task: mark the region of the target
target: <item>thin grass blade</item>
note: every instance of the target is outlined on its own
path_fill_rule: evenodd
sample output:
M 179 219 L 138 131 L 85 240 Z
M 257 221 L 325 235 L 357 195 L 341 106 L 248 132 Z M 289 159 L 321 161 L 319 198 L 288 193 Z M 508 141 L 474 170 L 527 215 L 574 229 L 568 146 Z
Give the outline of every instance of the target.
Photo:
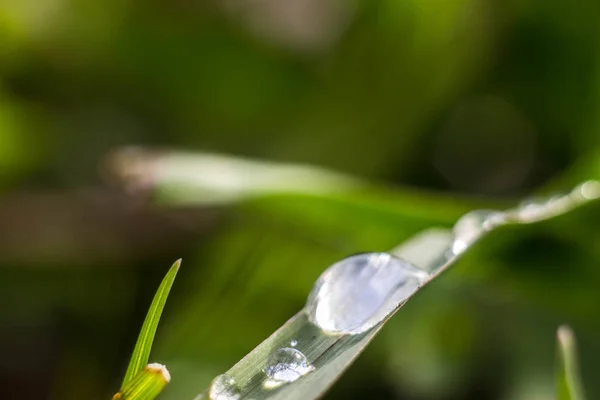
M 168 296 L 177 273 L 181 264 L 181 259 L 178 259 L 172 266 L 161 283 L 154 297 L 142 327 L 123 381 L 122 388 L 125 388 L 129 381 L 141 371 L 148 362 L 149 356 L 152 346 L 158 324 Z
M 577 356 L 576 343 L 573 331 L 567 326 L 561 326 L 558 330 L 557 335 L 559 364 L 557 372 L 556 382 L 557 386 L 557 400 L 585 400 L 583 388 L 579 374 Z

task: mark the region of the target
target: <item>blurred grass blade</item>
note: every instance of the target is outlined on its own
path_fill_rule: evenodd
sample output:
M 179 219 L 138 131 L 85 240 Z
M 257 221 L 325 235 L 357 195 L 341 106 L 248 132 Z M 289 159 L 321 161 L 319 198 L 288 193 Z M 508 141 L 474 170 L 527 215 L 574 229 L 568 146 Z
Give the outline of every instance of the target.
M 156 398 L 170 380 L 170 374 L 164 365 L 155 363 L 153 364 L 149 364 L 135 375 L 135 376 L 124 385 L 120 392 L 114 395 L 113 400 L 151 400 Z
M 141 371 L 143 367 L 147 364 L 158 324 L 168 296 L 177 273 L 181 264 L 181 259 L 178 259 L 172 266 L 161 283 L 155 295 L 144 322 L 139 336 L 123 381 L 122 388 L 125 388 L 129 381 Z
M 238 157 L 208 153 L 169 152 L 156 154 L 143 149 L 127 148 L 114 153 L 108 160 L 110 170 L 115 174 L 116 179 L 130 189 L 152 189 L 156 198 L 171 204 L 218 204 L 234 202 L 247 198 L 251 198 L 278 193 L 312 193 L 317 194 L 330 193 L 357 187 L 363 184 L 356 179 L 343 174 L 312 166 L 251 160 Z
M 558 349 L 559 365 L 557 373 L 557 400 L 584 400 L 585 398 L 579 374 L 578 368 L 576 344 L 574 334 L 570 327 L 566 326 L 561 326 L 558 330 L 557 335 Z

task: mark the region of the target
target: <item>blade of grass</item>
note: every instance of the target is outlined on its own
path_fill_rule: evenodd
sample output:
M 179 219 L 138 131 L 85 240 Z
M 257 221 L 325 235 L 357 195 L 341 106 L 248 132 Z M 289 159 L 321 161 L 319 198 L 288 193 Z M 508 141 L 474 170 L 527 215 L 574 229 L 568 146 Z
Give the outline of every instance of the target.
M 574 334 L 570 327 L 566 326 L 561 326 L 557 332 L 559 365 L 557 373 L 557 400 L 585 400 L 584 393 L 579 374 L 577 360 L 576 344 Z
M 400 302 L 371 329 L 358 334 L 346 333 L 333 335 L 321 329 L 310 320 L 306 309 L 299 312 L 222 376 L 214 381 L 205 393 L 210 394 L 214 389 L 223 394 L 225 390 L 235 393 L 235 398 L 244 399 L 294 400 L 318 399 L 337 380 L 359 355 L 393 314 L 408 301 L 409 297 Z M 534 223 L 556 217 L 591 201 L 600 199 L 600 181 L 587 181 L 566 194 L 524 203 L 519 206 L 503 211 L 477 210 L 465 214 L 457 221 L 452 230 L 444 229 L 428 230 L 391 251 L 395 256 L 415 263 L 414 267 L 429 273 L 428 278 L 420 287 L 424 286 L 452 265 L 480 239 L 492 231 L 508 225 Z M 289 346 L 293 341 L 295 350 L 300 351 L 314 368 L 310 373 L 284 385 L 275 386 L 264 370 L 274 351 Z M 581 396 L 566 398 L 572 400 L 584 400 Z M 229 383 L 226 388 L 222 387 L 223 378 Z
M 121 391 L 114 395 L 113 400 L 154 400 L 170 380 L 170 374 L 164 365 L 153 363 L 154 364 L 149 364 L 140 371 L 130 380 L 124 386 Z
M 161 283 L 155 295 L 143 324 L 125 375 L 122 385 L 122 389 L 139 373 L 148 362 L 149 356 L 159 321 L 174 280 L 181 264 L 181 259 L 178 259 L 172 266 Z

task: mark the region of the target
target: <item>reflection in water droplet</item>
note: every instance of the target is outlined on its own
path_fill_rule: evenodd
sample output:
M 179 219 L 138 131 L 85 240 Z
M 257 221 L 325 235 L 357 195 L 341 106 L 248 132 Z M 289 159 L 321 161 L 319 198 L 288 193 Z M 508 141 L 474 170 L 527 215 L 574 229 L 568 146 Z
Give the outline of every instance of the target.
M 238 400 L 241 396 L 240 391 L 234 379 L 228 375 L 224 374 L 218 376 L 213 380 L 209 389 L 209 396 L 211 400 Z
M 297 340 L 291 340 L 290 344 L 293 348 L 294 347 L 298 344 Z
M 271 354 L 268 358 L 263 371 L 274 381 L 283 383 L 295 381 L 315 369 L 313 366 L 309 364 L 303 353 L 293 348 L 280 348 Z
M 396 258 L 384 253 L 368 253 L 349 257 L 335 264 L 326 270 L 317 281 L 310 295 L 305 309 L 308 314 L 310 321 L 325 331 L 335 333 L 357 334 L 366 331 L 381 322 L 403 302 L 409 298 L 427 279 L 429 275 L 424 271 L 413 266 L 406 261 Z

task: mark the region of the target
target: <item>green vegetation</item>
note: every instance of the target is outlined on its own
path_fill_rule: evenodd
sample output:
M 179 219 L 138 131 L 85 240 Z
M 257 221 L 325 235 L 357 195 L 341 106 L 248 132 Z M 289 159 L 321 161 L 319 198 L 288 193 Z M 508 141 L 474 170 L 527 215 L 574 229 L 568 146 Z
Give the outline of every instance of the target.
M 584 400 L 584 393 L 580 380 L 577 362 L 576 345 L 574 335 L 571 329 L 567 326 L 561 326 L 558 330 L 557 334 L 558 350 L 559 366 L 557 374 L 557 400 Z
M 170 379 L 170 375 L 164 366 L 160 364 L 149 364 L 141 370 L 130 380 L 126 383 L 118 393 L 113 396 L 113 400 L 153 400 L 158 396 Z
M 149 357 L 152 346 L 160 318 L 173 283 L 181 264 L 181 260 L 177 260 L 173 265 L 163 280 L 155 295 L 143 325 L 135 347 L 123 381 L 123 389 L 144 367 L 148 362 Z
M 152 360 L 166 365 L 174 379 L 159 396 L 165 400 L 191 399 L 296 313 L 319 274 L 334 261 L 361 251 L 387 251 L 427 227 L 450 227 L 459 216 L 472 209 L 509 207 L 525 197 L 569 189 L 583 180 L 600 178 L 600 92 L 599 1 L 505 0 L 259 1 L 3 0 L 0 6 L 0 255 L 0 399 L 109 399 L 118 389 L 153 296 L 171 260 L 185 258 L 153 345 Z M 485 238 L 442 277 L 421 290 L 385 327 L 325 398 L 330 399 L 364 398 L 420 400 L 528 400 L 555 397 L 555 331 L 566 323 L 577 333 L 582 379 L 587 399 L 600 399 L 600 381 L 594 377 L 600 357 L 600 205 L 593 204 L 537 225 L 508 227 Z M 226 165 L 209 170 L 211 193 L 175 185 L 153 192 L 151 183 L 168 172 L 160 169 L 123 170 L 114 152 L 131 145 L 157 150 L 149 159 L 161 163 L 164 149 L 242 157 L 262 163 L 297 163 L 342 174 L 275 191 L 262 180 L 233 180 Z

